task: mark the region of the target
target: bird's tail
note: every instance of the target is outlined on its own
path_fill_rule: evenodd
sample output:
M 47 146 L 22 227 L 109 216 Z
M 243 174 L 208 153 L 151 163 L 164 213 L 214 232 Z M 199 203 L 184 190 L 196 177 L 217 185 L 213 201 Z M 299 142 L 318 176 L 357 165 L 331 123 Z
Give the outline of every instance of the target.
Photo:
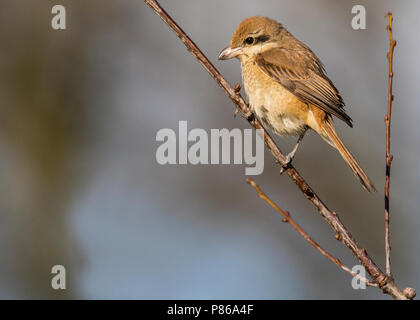
M 377 192 L 374 186 L 366 174 L 354 158 L 350 152 L 339 137 L 335 130 L 335 129 L 332 123 L 332 119 L 329 117 L 324 121 L 323 121 L 321 126 L 323 131 L 327 137 L 324 137 L 324 139 L 328 137 L 328 142 L 336 148 L 347 163 L 353 172 L 362 184 L 363 188 L 370 192 Z

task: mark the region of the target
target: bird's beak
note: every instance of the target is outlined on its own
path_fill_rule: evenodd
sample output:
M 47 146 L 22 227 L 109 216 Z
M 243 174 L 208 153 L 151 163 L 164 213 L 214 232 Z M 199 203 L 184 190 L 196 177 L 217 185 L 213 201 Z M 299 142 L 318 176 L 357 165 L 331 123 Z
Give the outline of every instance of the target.
M 242 53 L 242 47 L 232 48 L 229 46 L 222 50 L 222 51 L 220 54 L 218 59 L 221 60 L 228 60 L 233 58 L 236 57 Z

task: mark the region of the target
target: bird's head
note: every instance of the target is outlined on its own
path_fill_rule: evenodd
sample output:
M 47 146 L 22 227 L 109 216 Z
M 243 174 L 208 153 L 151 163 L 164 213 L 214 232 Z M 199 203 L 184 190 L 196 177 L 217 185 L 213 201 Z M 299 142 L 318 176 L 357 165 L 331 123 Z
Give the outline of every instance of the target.
M 262 52 L 264 48 L 267 49 L 271 44 L 275 44 L 280 39 L 282 31 L 284 29 L 282 25 L 276 21 L 265 17 L 256 16 L 254 17 L 249 17 L 242 21 L 236 30 L 231 40 L 230 46 L 226 47 L 219 55 L 219 60 L 228 60 L 236 57 L 240 59 L 247 58 L 245 59 L 251 58 Z

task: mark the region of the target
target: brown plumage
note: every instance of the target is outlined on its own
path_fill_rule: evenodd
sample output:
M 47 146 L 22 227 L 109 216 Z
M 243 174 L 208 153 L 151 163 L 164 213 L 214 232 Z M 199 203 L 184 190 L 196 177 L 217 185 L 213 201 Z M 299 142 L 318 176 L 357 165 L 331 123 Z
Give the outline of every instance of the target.
M 300 137 L 295 149 L 288 156 L 288 162 L 292 159 L 302 138 L 308 128 L 314 129 L 324 140 L 337 149 L 362 184 L 365 189 L 372 192 L 376 191 L 370 180 L 338 136 L 333 125 L 332 116 L 336 116 L 352 127 L 352 119 L 345 113 L 343 100 L 339 92 L 327 76 L 322 63 L 310 48 L 295 38 L 277 21 L 264 17 L 253 17 L 245 19 L 239 26 L 232 37 L 230 46 L 223 50 L 219 57 L 223 60 L 238 57 L 241 63 L 243 83 L 251 107 L 254 113 L 265 125 L 279 135 L 295 135 Z

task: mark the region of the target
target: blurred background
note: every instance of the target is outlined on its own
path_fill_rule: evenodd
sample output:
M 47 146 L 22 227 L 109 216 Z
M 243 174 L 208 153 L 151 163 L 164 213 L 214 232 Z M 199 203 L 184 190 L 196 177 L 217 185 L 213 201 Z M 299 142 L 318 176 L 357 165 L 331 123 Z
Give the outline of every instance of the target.
M 164 127 L 178 130 L 178 121 L 187 119 L 189 128 L 250 128 L 245 119 L 233 117 L 234 105 L 162 21 L 141 1 L 84 1 L 2 0 L 0 14 L 0 208 L 0 298 L 113 299 L 385 299 L 378 289 L 352 290 L 350 277 L 318 253 L 257 196 L 254 190 L 245 183 L 244 165 L 158 165 L 155 158 L 157 146 L 156 132 Z M 420 139 L 417 121 L 420 117 L 418 79 L 420 68 L 418 61 L 419 2 L 415 0 L 353 1 L 316 0 L 222 1 L 161 0 L 162 4 L 233 85 L 241 80 L 238 61 L 218 62 L 217 55 L 228 43 L 235 28 L 243 18 L 253 15 L 267 15 L 283 23 L 291 33 L 310 46 L 326 65 L 327 72 L 342 94 L 355 125 L 353 130 L 336 121 L 340 135 L 369 174 L 379 191 L 373 195 L 366 193 L 337 153 L 312 132 L 306 137 L 293 163 L 329 207 L 338 212 L 345 225 L 380 266 L 384 266 L 383 188 L 384 182 L 385 134 L 384 116 L 387 108 L 387 60 L 388 41 L 385 15 L 389 9 L 394 13 L 394 35 L 398 42 L 395 54 L 395 97 L 392 127 L 391 237 L 393 273 L 400 287 L 412 286 L 420 290 L 420 257 L 416 243 L 420 242 L 418 146 Z M 350 267 L 358 263 L 345 247 L 333 239 L 333 232 L 288 178 L 279 174 L 279 168 L 267 151 L 264 174 L 254 178 L 269 196 L 292 215 L 316 241 Z M 51 28 L 51 9 L 54 4 L 64 4 L 67 11 L 67 31 L 56 31 Z M 351 9 L 358 3 L 367 8 L 367 29 L 356 31 L 351 28 Z M 66 290 L 51 290 L 51 267 L 58 264 L 65 265 L 67 273 Z M 276 139 L 284 152 L 290 151 L 295 142 L 295 138 Z

